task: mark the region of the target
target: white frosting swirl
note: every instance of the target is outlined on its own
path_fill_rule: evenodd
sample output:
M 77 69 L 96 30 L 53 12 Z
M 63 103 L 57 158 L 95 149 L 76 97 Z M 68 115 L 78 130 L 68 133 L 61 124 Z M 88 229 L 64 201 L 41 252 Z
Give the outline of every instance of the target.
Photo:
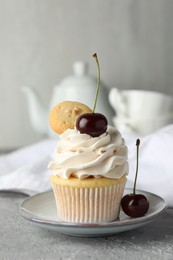
M 101 177 L 105 177 L 114 179 L 118 179 L 124 175 L 128 174 L 127 149 L 125 142 L 121 135 L 119 131 L 112 127 L 108 126 L 107 132 L 98 137 L 92 137 L 87 134 L 80 134 L 80 132 L 75 129 L 67 129 L 64 133 L 60 135 L 60 139 L 58 143 L 57 147 L 55 151 L 55 160 L 49 163 L 48 168 L 52 170 L 54 175 L 56 175 L 62 178 L 67 179 L 71 176 L 75 176 L 82 179 L 92 176 L 96 178 Z

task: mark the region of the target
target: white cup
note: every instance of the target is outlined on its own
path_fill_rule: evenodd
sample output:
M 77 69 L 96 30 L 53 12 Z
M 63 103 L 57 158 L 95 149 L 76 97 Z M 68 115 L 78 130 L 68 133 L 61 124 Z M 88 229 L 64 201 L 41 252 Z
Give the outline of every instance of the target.
M 136 118 L 135 120 L 130 118 L 117 117 L 113 117 L 113 122 L 114 126 L 118 128 L 121 132 L 124 132 L 133 134 L 146 135 L 151 133 L 169 124 L 172 124 L 173 122 L 173 115 L 171 115 L 167 117 L 161 117 L 154 119 L 145 119 Z
M 120 131 L 124 131 L 138 134 L 145 135 L 157 130 L 166 125 L 173 123 L 173 97 L 157 92 L 141 90 L 125 90 L 121 91 L 115 88 L 112 88 L 109 94 L 109 101 L 115 112 L 115 116 L 113 118 L 113 123 Z

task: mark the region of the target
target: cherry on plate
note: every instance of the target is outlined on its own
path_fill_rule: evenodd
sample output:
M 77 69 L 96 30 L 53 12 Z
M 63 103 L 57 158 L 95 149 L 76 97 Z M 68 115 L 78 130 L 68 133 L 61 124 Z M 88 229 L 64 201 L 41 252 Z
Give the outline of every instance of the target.
M 149 202 L 146 197 L 142 194 L 127 194 L 122 198 L 121 205 L 124 212 L 129 216 L 134 218 L 139 217 L 140 217 L 146 214 L 149 208 Z
M 136 171 L 134 184 L 133 193 L 129 194 L 127 194 L 122 198 L 121 203 L 122 209 L 125 213 L 127 215 L 133 218 L 138 217 L 140 217 L 146 214 L 149 208 L 149 202 L 147 198 L 142 194 L 136 194 L 136 186 L 138 171 L 139 152 L 139 150 L 140 140 L 138 139 L 136 140 L 137 154 Z

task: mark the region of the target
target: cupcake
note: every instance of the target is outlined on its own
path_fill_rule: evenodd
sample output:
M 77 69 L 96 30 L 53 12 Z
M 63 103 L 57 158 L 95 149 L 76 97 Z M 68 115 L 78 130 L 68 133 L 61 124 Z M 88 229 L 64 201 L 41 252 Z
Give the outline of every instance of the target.
M 109 125 L 107 131 L 98 137 L 93 137 L 87 134 L 81 134 L 76 128 L 65 130 L 60 136 L 55 152 L 55 159 L 49 163 L 48 168 L 52 171 L 51 180 L 55 198 L 57 209 L 59 219 L 69 222 L 80 223 L 93 223 L 106 222 L 116 220 L 119 216 L 121 198 L 123 194 L 126 181 L 126 176 L 128 173 L 127 150 L 124 139 L 122 137 L 119 131 Z
M 97 101 L 100 79 L 100 68 L 96 54 L 92 55 L 96 60 L 98 68 L 98 81 L 95 101 L 93 110 L 80 102 L 64 101 L 53 108 L 50 114 L 50 125 L 54 131 L 61 135 L 56 148 L 54 160 L 49 163 L 48 168 L 52 171 L 51 180 L 57 208 L 58 217 L 63 221 L 77 223 L 94 223 L 109 222 L 117 219 L 119 216 L 121 200 L 126 182 L 126 176 L 128 173 L 127 150 L 124 140 L 118 130 L 108 125 L 106 117 L 99 113 L 94 113 Z

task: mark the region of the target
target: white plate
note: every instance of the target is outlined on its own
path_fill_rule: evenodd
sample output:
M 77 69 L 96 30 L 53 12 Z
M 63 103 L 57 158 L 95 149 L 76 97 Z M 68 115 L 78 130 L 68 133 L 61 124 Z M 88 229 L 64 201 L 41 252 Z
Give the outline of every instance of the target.
M 150 208 L 146 215 L 139 218 L 131 218 L 126 215 L 120 210 L 120 216 L 118 220 L 111 222 L 102 223 L 94 224 L 80 224 L 64 222 L 58 219 L 54 197 L 53 192 L 51 191 L 42 193 L 29 197 L 23 201 L 19 207 L 19 212 L 21 216 L 30 221 L 31 221 L 41 227 L 47 228 L 62 233 L 75 236 L 91 237 L 112 235 L 118 233 L 134 229 L 144 225 L 158 218 L 165 212 L 166 208 L 166 204 L 162 198 L 154 194 L 138 190 L 137 192 L 145 195 L 148 199 L 150 203 Z M 126 189 L 124 194 L 132 193 L 132 189 Z

